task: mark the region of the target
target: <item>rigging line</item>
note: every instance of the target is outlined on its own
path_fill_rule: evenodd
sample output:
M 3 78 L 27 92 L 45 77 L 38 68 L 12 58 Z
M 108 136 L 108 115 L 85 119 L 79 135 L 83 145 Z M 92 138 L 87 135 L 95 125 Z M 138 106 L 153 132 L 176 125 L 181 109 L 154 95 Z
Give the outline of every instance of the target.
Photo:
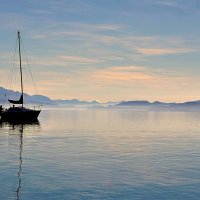
M 11 90 L 11 86 L 12 82 L 13 74 L 15 67 L 16 52 L 17 50 L 17 39 L 16 39 L 14 48 L 14 52 L 12 56 L 13 59 L 11 60 L 13 60 L 11 69 L 9 73 L 8 80 L 6 84 L 6 91 L 4 95 L 3 104 L 5 104 L 6 98 L 6 96 L 9 96 L 9 90 Z
M 13 73 L 15 69 L 15 62 L 16 58 L 17 46 L 17 39 L 16 39 L 14 51 L 13 58 L 12 68 L 10 76 L 9 85 L 9 89 L 11 89 L 12 80 L 13 76 Z
M 38 95 L 38 90 L 35 83 L 31 69 L 29 64 L 27 56 L 23 43 L 22 39 L 21 42 L 22 46 L 21 44 L 24 54 L 25 54 L 25 57 L 28 67 L 31 77 L 34 87 L 35 90 L 37 95 Z
M 10 90 L 12 85 L 13 75 L 13 74 L 17 75 L 13 72 L 15 72 L 15 67 L 16 69 L 15 65 L 16 53 L 17 50 L 15 48 L 15 52 L 14 59 L 12 69 L 10 78 L 9 82 L 10 80 L 9 86 L 9 90 Z

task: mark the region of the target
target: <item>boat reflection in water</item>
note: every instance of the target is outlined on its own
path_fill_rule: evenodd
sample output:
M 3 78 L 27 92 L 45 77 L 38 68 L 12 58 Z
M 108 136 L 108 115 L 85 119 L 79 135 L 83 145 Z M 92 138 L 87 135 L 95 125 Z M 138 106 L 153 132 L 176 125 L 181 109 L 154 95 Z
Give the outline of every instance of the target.
M 38 127 L 37 128 L 41 127 L 40 126 L 40 124 L 38 120 L 33 120 L 35 121 L 29 121 L 23 122 L 23 123 L 19 121 L 14 121 L 10 122 L 1 121 L 0 124 L 1 128 L 7 127 L 5 128 L 7 128 L 19 136 L 19 151 L 18 155 L 19 157 L 19 161 L 17 173 L 17 177 L 18 181 L 16 191 L 16 199 L 19 200 L 20 200 L 20 193 L 22 189 L 22 179 L 23 161 L 23 138 L 24 130 L 26 129 Z

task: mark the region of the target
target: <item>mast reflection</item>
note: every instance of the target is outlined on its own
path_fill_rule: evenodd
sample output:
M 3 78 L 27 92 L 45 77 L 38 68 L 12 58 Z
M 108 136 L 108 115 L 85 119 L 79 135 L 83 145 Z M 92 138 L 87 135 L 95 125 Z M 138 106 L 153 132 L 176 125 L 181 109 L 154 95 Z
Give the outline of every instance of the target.
M 16 196 L 16 200 L 20 200 L 21 199 L 20 196 L 22 188 L 22 179 L 23 161 L 23 134 L 25 129 L 36 127 L 40 127 L 40 124 L 38 120 L 35 121 L 23 122 L 0 122 L 0 126 L 1 128 L 5 127 L 10 128 L 8 129 L 13 131 L 11 132 L 17 134 L 19 137 L 19 151 L 18 155 L 19 157 L 19 161 L 17 175 L 17 179 L 18 181 L 16 191 L 15 190 Z
M 21 185 L 21 181 L 22 165 L 22 160 L 23 144 L 23 124 L 21 124 L 21 127 L 19 131 L 20 131 L 19 138 L 20 140 L 19 145 L 20 143 L 19 148 L 19 166 L 17 176 L 18 174 L 18 188 L 17 186 L 16 194 L 17 200 L 20 200 L 20 195 Z

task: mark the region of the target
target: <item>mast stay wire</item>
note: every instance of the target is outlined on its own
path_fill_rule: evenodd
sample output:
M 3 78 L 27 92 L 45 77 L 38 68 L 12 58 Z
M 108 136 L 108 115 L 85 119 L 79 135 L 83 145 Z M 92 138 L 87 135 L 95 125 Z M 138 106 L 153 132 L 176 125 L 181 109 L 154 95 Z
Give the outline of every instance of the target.
M 25 57 L 28 67 L 28 69 L 30 73 L 31 77 L 34 87 L 36 93 L 38 96 L 38 90 L 35 83 L 32 72 L 30 66 L 29 62 L 28 61 L 27 55 L 23 44 L 23 43 L 22 39 L 21 42 L 22 46 L 21 44 Z
M 17 37 L 15 43 L 14 48 L 14 52 L 12 56 L 12 60 L 13 60 L 11 69 L 9 73 L 8 78 L 6 85 L 6 89 L 7 89 L 4 95 L 3 102 L 4 105 L 5 103 L 7 95 L 9 98 L 9 90 L 11 90 L 11 87 L 13 75 L 15 68 L 16 53 L 17 51 Z

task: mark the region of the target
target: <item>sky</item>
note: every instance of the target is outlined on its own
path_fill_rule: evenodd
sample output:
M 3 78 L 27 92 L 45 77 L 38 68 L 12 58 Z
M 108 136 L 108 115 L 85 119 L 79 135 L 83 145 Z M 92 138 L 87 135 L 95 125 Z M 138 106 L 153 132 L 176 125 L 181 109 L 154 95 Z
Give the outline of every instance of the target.
M 17 33 L 19 29 L 22 39 L 24 52 L 22 56 L 24 69 L 25 83 L 32 79 L 28 75 L 28 66 L 26 69 L 26 57 L 31 68 L 32 73 L 39 94 L 45 95 L 53 99 L 66 99 L 97 100 L 102 102 L 126 100 L 141 100 L 175 102 L 181 102 L 200 99 L 200 1 L 195 0 L 82 0 L 0 0 L 0 67 L 1 87 L 13 89 L 9 81 L 10 74 L 13 64 Z M 26 93 L 32 94 L 32 87 L 27 83 L 24 88 Z

